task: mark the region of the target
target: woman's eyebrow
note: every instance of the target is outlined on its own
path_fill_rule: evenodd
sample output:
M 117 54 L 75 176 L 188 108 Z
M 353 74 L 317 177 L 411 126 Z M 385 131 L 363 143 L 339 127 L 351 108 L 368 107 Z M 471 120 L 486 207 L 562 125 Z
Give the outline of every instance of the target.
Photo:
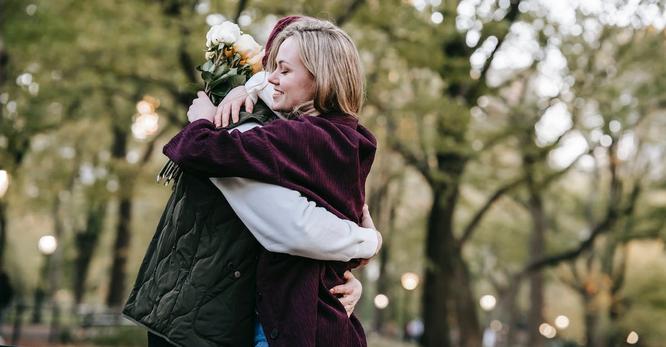
M 286 65 L 290 65 L 289 63 L 284 60 L 278 60 L 277 63 L 277 65 L 281 65 L 285 64 Z

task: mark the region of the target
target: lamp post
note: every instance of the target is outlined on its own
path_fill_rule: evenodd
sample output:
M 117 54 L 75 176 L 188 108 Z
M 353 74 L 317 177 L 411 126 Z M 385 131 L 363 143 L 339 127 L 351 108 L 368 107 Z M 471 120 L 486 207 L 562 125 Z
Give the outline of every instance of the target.
M 374 304 L 376 308 L 382 310 L 386 308 L 388 306 L 389 302 L 389 298 L 384 294 L 379 294 L 375 296 L 374 300 Z
M 401 285 L 407 292 L 411 292 L 417 288 L 419 284 L 420 280 L 419 276 L 417 274 L 410 272 L 405 272 L 401 277 Z M 401 320 L 400 319 L 402 329 L 406 332 L 406 325 L 408 321 L 407 313 L 408 299 L 409 294 L 403 293 Z M 405 332 L 405 339 L 411 338 Z
M 34 308 L 32 320 L 33 324 L 38 324 L 42 322 L 42 308 L 44 299 L 47 293 L 46 286 L 47 281 L 46 278 L 50 274 L 51 268 L 51 256 L 57 248 L 57 241 L 55 237 L 51 235 L 45 235 L 40 238 L 38 242 L 38 250 L 44 257 L 44 262 L 42 270 L 40 272 L 40 276 L 37 287 L 35 291 L 34 302 Z
M 159 116 L 156 112 L 156 110 L 159 106 L 159 100 L 150 96 L 146 96 L 136 104 L 136 108 L 138 112 L 131 127 L 131 130 L 134 137 L 139 140 L 143 140 L 155 134 L 159 128 Z
M 479 305 L 485 313 L 483 326 L 484 326 L 482 341 L 484 346 L 494 346 L 496 342 L 497 338 L 497 334 L 501 329 L 501 322 L 497 321 L 491 321 L 490 326 L 486 326 L 488 321 L 490 320 L 490 313 L 495 307 L 497 303 L 497 299 L 492 295 L 488 294 L 482 296 L 479 301 Z
M 496 298 L 492 295 L 485 295 L 480 298 L 480 299 L 479 303 L 482 309 L 487 312 L 493 310 L 496 305 Z

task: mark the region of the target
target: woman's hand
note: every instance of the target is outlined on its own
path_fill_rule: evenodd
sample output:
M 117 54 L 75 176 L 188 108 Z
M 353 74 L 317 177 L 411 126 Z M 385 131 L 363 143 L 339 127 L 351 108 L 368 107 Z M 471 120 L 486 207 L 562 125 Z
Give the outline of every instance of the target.
M 239 86 L 232 89 L 218 105 L 214 118 L 214 122 L 217 127 L 227 127 L 230 123 L 230 116 L 234 124 L 239 121 L 240 108 L 244 105 L 247 112 L 252 112 L 255 101 L 248 95 L 244 86 Z
M 212 122 L 216 111 L 216 107 L 208 97 L 202 90 L 197 93 L 197 98 L 194 99 L 188 110 L 187 114 L 189 122 L 193 122 L 200 119 L 205 119 Z
M 375 226 L 369 211 L 369 208 L 367 204 L 364 204 L 363 208 L 362 213 L 361 227 L 372 229 L 376 231 L 377 232 L 378 242 L 375 254 L 376 255 L 378 254 L 382 246 L 383 240 L 381 233 L 377 230 Z
M 344 276 L 346 282 L 331 289 L 329 292 L 337 296 L 339 300 L 343 305 L 347 313 L 348 317 L 353 313 L 355 306 L 358 302 L 361 296 L 362 292 L 362 287 L 361 282 L 356 279 L 350 271 L 345 271 Z
M 362 214 L 361 227 L 372 229 L 376 231 L 377 238 L 378 240 L 377 247 L 373 256 L 373 257 L 377 255 L 381 249 L 383 242 L 383 238 L 380 232 L 377 231 L 371 216 L 370 215 L 368 205 L 363 206 Z M 369 263 L 370 259 L 360 259 L 358 263 L 354 268 L 360 268 L 365 266 Z

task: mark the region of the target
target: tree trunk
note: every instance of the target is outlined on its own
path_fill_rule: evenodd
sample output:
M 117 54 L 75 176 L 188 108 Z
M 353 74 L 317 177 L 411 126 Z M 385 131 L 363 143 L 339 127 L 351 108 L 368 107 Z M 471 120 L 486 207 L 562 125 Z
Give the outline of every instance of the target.
M 424 346 L 451 346 L 451 341 L 449 320 L 450 316 L 456 317 L 457 339 L 459 346 L 472 347 L 481 347 L 481 333 L 472 289 L 468 270 L 453 234 L 453 213 L 458 195 L 457 188 L 446 191 L 442 189 L 433 189 L 433 205 L 429 216 L 426 252 L 427 261 L 423 304 L 425 329 L 424 340 Z M 453 303 L 453 307 L 449 307 L 449 303 Z
M 48 292 L 52 300 L 56 291 L 60 289 L 60 287 L 62 276 L 62 270 L 64 267 L 63 263 L 64 247 L 64 240 L 65 226 L 63 225 L 63 221 L 60 215 L 61 203 L 60 198 L 56 196 L 52 211 L 52 216 L 54 223 L 54 236 L 57 241 L 57 246 L 54 253 L 51 255 L 50 268 L 48 273 L 49 283 L 49 288 Z
M 379 275 L 377 279 L 376 286 L 377 294 L 386 294 L 389 288 L 388 281 L 386 273 L 386 267 L 388 262 L 389 256 L 389 246 L 382 246 L 379 256 Z M 374 330 L 380 333 L 382 333 L 384 329 L 385 313 L 385 309 L 380 309 L 375 306 L 374 326 Z
M 397 193 L 390 188 L 394 186 L 394 180 L 388 179 L 377 189 L 372 192 L 368 197 L 369 208 L 374 219 L 375 225 L 382 234 L 383 238 L 383 245 L 378 256 L 379 264 L 379 271 L 376 283 L 376 294 L 388 294 L 389 287 L 389 281 L 386 269 L 390 256 L 391 236 L 392 238 L 395 221 L 395 212 L 400 200 L 400 196 L 402 192 L 401 186 L 399 186 Z M 384 324 L 386 316 L 386 308 L 380 309 L 375 307 L 374 322 L 373 321 L 374 330 L 381 333 L 384 329 Z
M 120 187 L 119 204 L 116 228 L 116 237 L 113 252 L 113 260 L 109 285 L 109 290 L 106 302 L 109 307 L 114 308 L 120 308 L 124 301 L 125 291 L 126 267 L 129 250 L 133 188 L 134 178 L 127 172 L 126 163 L 128 133 L 126 129 L 121 129 L 114 125 L 113 130 L 112 156 L 116 161 Z
M 74 287 L 74 298 L 77 305 L 81 303 L 85 294 L 85 285 L 91 260 L 100 235 L 102 231 L 108 202 L 104 201 L 96 204 L 89 209 L 87 213 L 85 229 L 79 232 L 75 236 L 76 256 L 74 265 L 75 267 L 73 289 Z
M 116 227 L 116 238 L 113 253 L 113 260 L 109 290 L 107 298 L 107 305 L 112 308 L 118 308 L 124 303 L 125 295 L 126 266 L 128 257 L 130 240 L 130 227 L 131 219 L 132 201 L 129 196 L 122 196 L 119 203 L 118 219 Z M 130 186 L 125 189 L 132 189 Z
M 449 326 L 449 314 L 448 301 L 450 297 L 449 285 L 453 280 L 453 268 L 451 256 L 454 241 L 451 228 L 450 217 L 452 211 L 443 201 L 443 189 L 433 189 L 433 203 L 428 220 L 426 244 L 426 264 L 424 284 L 423 303 L 424 335 L 422 344 L 426 347 L 447 347 L 451 346 Z
M 6 202 L 0 199 L 0 271 L 4 270 L 4 252 L 6 248 L 7 236 L 7 227 L 8 223 L 7 218 L 7 211 L 8 211 Z
M 464 347 L 481 347 L 482 343 L 480 326 L 476 310 L 477 306 L 472 287 L 468 268 L 462 257 L 460 251 L 457 247 L 452 255 L 452 260 L 454 267 L 455 280 L 449 282 L 451 294 L 454 299 L 456 316 L 459 332 L 460 340 L 458 345 Z
M 516 304 L 516 299 L 520 289 L 520 280 L 516 280 L 515 282 L 509 283 L 508 289 L 504 293 L 501 300 L 501 310 L 503 318 L 501 322 L 508 327 L 508 331 L 506 335 L 506 339 L 502 345 L 503 346 L 511 347 L 515 345 L 517 325 L 520 313 Z
M 437 154 L 438 170 L 445 177 L 431 183 L 433 202 L 428 221 L 426 243 L 426 271 L 423 300 L 424 320 L 425 329 L 424 336 L 424 346 L 451 346 L 452 342 L 457 341 L 459 345 L 467 347 L 480 347 L 482 343 L 480 329 L 473 292 L 468 271 L 459 243 L 454 234 L 454 214 L 459 194 L 459 184 L 467 159 L 459 153 L 448 148 L 448 152 L 443 151 Z M 464 132 L 449 131 L 446 136 L 459 146 L 464 147 Z M 452 341 L 449 317 L 455 317 L 457 338 Z M 441 122 L 438 126 L 444 129 L 447 122 Z
M 590 295 L 584 292 L 582 296 L 584 303 L 584 311 L 585 333 L 585 346 L 596 346 L 597 340 L 596 336 L 596 332 L 598 327 L 598 320 L 597 311 L 595 307 L 594 300 L 594 296 Z
M 539 325 L 544 322 L 543 314 L 544 300 L 544 283 L 542 271 L 536 271 L 529 274 L 530 296 L 530 305 L 528 315 L 527 327 L 528 331 L 528 346 L 539 347 L 544 346 L 544 340 L 539 331 Z M 546 228 L 545 215 L 543 208 L 543 202 L 541 197 L 534 187 L 530 187 L 529 211 L 532 219 L 533 226 L 530 238 L 530 243 L 529 262 L 537 261 L 545 253 L 545 240 L 544 242 Z

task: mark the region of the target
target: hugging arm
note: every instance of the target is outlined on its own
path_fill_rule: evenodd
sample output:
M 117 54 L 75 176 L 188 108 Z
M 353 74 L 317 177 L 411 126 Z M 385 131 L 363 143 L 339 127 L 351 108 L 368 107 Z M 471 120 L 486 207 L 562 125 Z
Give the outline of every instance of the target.
M 233 88 L 221 102 L 217 107 L 213 119 L 214 124 L 218 127 L 226 127 L 231 124 L 239 121 L 241 108 L 244 107 L 246 112 L 252 112 L 255 105 L 260 98 L 271 110 L 273 107 L 273 102 L 272 95 L 274 90 L 273 85 L 268 82 L 268 77 L 269 73 L 265 71 L 260 71 L 251 77 L 244 85 Z M 280 112 L 275 112 L 280 117 Z
M 294 126 L 286 123 L 284 128 L 272 127 L 272 131 L 265 131 L 266 127 L 250 130 L 241 136 L 241 132 L 222 129 L 216 129 L 214 124 L 204 119 L 199 119 L 189 124 L 168 142 L 163 149 L 164 154 L 184 169 L 209 177 L 243 177 L 255 179 L 269 179 L 273 178 L 271 183 L 275 183 L 279 172 L 279 166 L 274 157 L 275 153 L 294 152 L 295 148 L 290 148 L 288 142 L 283 139 L 294 136 L 284 129 Z M 277 122 L 286 122 L 279 120 L 272 122 L 269 126 Z
M 233 177 L 231 178 L 215 178 L 211 179 L 224 195 L 235 212 L 262 246 L 270 251 L 321 260 L 347 261 L 358 258 L 371 258 L 377 253 L 379 245 L 379 236 L 376 230 L 359 226 L 348 220 L 341 219 L 322 207 L 318 207 L 314 202 L 308 200 L 297 191 L 278 186 L 247 179 Z
M 370 258 L 376 254 L 380 245 L 380 236 L 373 225 L 359 226 L 355 223 L 338 217 L 324 208 L 309 200 L 297 191 L 280 186 L 237 177 L 211 178 L 211 180 L 225 196 L 231 207 L 263 247 L 272 252 L 283 253 L 321 260 L 347 261 L 357 258 L 363 259 Z M 246 123 L 236 128 L 242 132 L 259 125 L 255 123 Z

